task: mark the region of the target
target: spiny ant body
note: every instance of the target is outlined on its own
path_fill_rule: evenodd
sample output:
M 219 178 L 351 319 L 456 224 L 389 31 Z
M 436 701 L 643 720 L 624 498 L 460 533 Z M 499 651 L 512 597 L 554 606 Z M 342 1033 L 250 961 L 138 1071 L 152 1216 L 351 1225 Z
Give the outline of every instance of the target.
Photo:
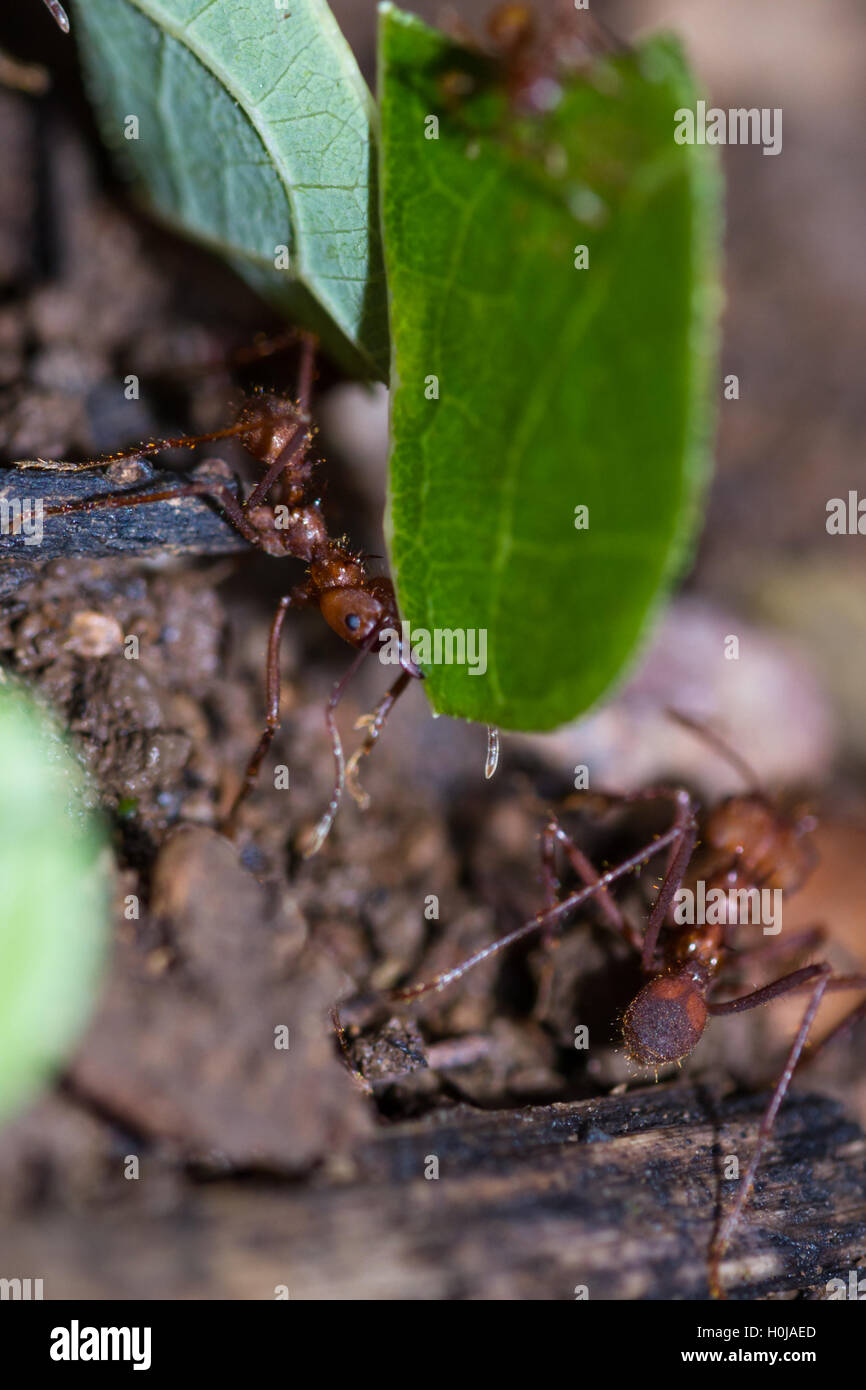
M 673 908 L 679 888 L 703 878 L 706 886 L 745 894 L 766 888 L 795 893 L 812 869 L 816 857 L 810 842 L 811 817 L 792 822 L 761 792 L 730 797 L 701 817 L 688 791 L 661 787 L 623 797 L 602 797 L 607 805 L 666 800 L 674 806 L 671 827 L 614 868 L 600 874 L 553 815 L 542 833 L 542 865 L 546 899 L 544 909 L 534 918 L 434 978 L 391 992 L 388 1002 L 406 1004 L 454 983 L 471 969 L 510 946 L 538 934 L 546 947 L 554 947 L 565 922 L 593 898 L 606 924 L 638 954 L 646 981 L 624 1014 L 621 1030 L 626 1053 L 636 1064 L 654 1069 L 683 1061 L 697 1046 L 711 1017 L 750 1010 L 793 992 L 808 996 L 804 1013 L 759 1128 L 756 1146 L 731 1206 L 717 1228 L 708 1259 L 711 1294 L 724 1298 L 720 1265 L 750 1194 L 780 1106 L 807 1046 L 821 1001 L 828 991 L 866 991 L 866 974 L 840 975 L 825 960 L 799 967 L 745 993 L 717 1001 L 714 992 L 743 986 L 743 968 L 788 957 L 791 963 L 822 944 L 826 934 L 820 926 L 796 932 L 785 940 L 742 947 L 733 943 L 741 925 L 735 913 L 722 913 L 719 922 L 677 923 Z M 666 849 L 667 863 L 659 892 L 642 927 L 616 902 L 609 888 Z M 819 1043 L 808 1046 L 808 1058 L 866 1016 L 866 999 L 855 1006 Z M 562 898 L 556 860 L 562 853 L 581 886 Z M 679 715 L 680 721 L 702 734 L 744 772 L 746 766 L 715 735 Z
M 350 677 L 385 628 L 401 632 L 393 586 L 388 578 L 368 575 L 363 558 L 329 534 L 315 490 L 315 465 L 309 454 L 314 435 L 309 408 L 313 380 L 314 338 L 301 336 L 301 368 L 297 402 L 274 394 L 261 394 L 247 402 L 232 425 L 209 434 L 153 441 L 82 465 L 83 469 L 103 466 L 123 458 L 156 454 L 168 448 L 189 447 L 226 438 L 236 438 L 265 471 L 245 502 L 240 503 L 231 488 L 219 481 L 203 480 L 141 494 L 120 494 L 79 500 L 45 508 L 45 517 L 106 509 L 118 509 L 195 496 L 210 498 L 220 506 L 227 518 L 251 544 L 272 557 L 297 559 L 307 565 L 307 576 L 281 599 L 271 627 L 266 668 L 267 720 L 223 828 L 232 834 L 240 807 L 253 786 L 279 724 L 279 644 L 288 607 L 317 607 L 330 628 L 358 653 L 354 662 L 335 688 L 325 711 L 335 764 L 335 785 L 329 806 L 303 848 L 306 855 L 317 852 L 332 827 L 346 783 L 362 806 L 367 798 L 357 783 L 357 765 L 372 749 L 395 702 L 413 679 L 422 679 L 422 673 L 400 643 L 400 675 L 372 713 L 361 721 L 367 735 L 346 765 L 334 713 Z

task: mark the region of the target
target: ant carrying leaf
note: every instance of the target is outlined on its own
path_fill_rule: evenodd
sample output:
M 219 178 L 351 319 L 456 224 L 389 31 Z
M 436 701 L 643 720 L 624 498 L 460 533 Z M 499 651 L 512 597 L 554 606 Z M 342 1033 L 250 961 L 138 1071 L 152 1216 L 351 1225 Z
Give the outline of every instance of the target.
M 367 733 L 347 765 L 334 714 L 348 684 L 385 629 L 401 632 L 393 586 L 388 578 L 368 575 L 364 557 L 329 535 L 314 484 L 314 464 L 309 452 L 315 433 L 310 412 L 316 342 L 312 335 L 302 334 L 298 396 L 295 400 L 265 392 L 250 399 L 230 426 L 206 434 L 153 441 L 80 465 L 84 469 L 228 438 L 236 438 L 265 471 L 244 503 L 239 502 L 231 488 L 217 480 L 204 479 L 140 494 L 126 493 L 80 499 L 45 507 L 45 517 L 133 507 L 170 500 L 197 497 L 212 499 L 247 542 L 272 557 L 299 559 L 308 565 L 307 578 L 280 599 L 270 630 L 266 668 L 266 724 L 249 761 L 237 795 L 222 828 L 230 835 L 235 832 L 238 811 L 253 787 L 280 722 L 279 648 L 285 617 L 290 607 L 317 607 L 330 628 L 358 653 L 344 677 L 336 684 L 325 710 L 335 767 L 335 782 L 330 804 L 302 848 L 306 858 L 318 851 L 332 828 L 346 784 L 362 807 L 368 799 L 356 780 L 359 763 L 375 746 L 394 704 L 412 680 L 422 679 L 422 673 L 398 635 L 400 674 L 371 714 L 358 723 Z

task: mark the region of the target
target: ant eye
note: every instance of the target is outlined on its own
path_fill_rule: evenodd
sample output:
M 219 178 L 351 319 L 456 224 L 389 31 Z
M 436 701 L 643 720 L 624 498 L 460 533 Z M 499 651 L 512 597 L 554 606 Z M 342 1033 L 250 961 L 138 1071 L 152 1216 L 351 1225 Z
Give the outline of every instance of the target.
M 360 628 L 361 624 L 361 619 L 357 614 L 351 613 L 345 617 L 345 624 L 349 631 L 354 632 Z

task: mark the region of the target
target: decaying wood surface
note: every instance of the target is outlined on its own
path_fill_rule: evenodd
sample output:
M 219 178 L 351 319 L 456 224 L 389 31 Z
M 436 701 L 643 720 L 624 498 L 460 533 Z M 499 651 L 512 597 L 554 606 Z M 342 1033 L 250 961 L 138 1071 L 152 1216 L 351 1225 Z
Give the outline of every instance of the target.
M 700 1086 L 662 1085 L 619 1097 L 494 1113 L 458 1108 L 383 1130 L 309 1181 L 288 1183 L 273 1174 L 204 1183 L 186 1192 L 180 1209 L 137 1211 L 130 1199 L 92 1211 L 56 1211 L 6 1226 L 4 1264 L 44 1275 L 46 1297 L 272 1299 L 280 1285 L 295 1299 L 573 1299 L 582 1285 L 591 1299 L 706 1299 L 706 1254 L 718 1208 L 723 1156 L 737 1152 L 744 1168 L 765 1098 L 723 1097 Z M 856 1267 L 866 1253 L 866 1139 L 834 1101 L 798 1093 L 784 1107 L 748 1213 L 722 1269 L 731 1298 L 753 1298 L 804 1289 L 821 1298 L 827 1279 Z M 144 1194 L 148 1164 L 145 1159 L 140 1182 L 123 1184 Z M 436 1159 L 439 1178 L 426 1178 Z
M 6 508 L 0 524 L 0 595 L 13 591 L 37 566 L 62 557 L 167 554 L 180 555 L 216 555 L 248 550 L 249 546 L 210 500 L 195 497 L 127 509 L 113 509 L 45 518 L 39 544 L 28 543 L 27 533 L 11 534 L 12 502 L 29 503 L 31 517 L 35 501 L 41 499 L 46 507 L 74 499 L 182 485 L 201 473 L 178 473 L 154 468 L 145 461 L 129 461 L 106 470 L 76 472 L 44 467 L 0 468 L 0 509 Z

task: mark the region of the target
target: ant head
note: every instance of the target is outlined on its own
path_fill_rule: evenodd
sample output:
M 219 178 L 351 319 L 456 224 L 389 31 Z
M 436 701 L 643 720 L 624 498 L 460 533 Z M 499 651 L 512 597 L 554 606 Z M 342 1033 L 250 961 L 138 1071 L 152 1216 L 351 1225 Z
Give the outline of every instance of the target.
M 653 1067 L 680 1060 L 692 1051 L 702 1036 L 708 1015 L 705 999 L 708 977 L 699 966 L 690 966 L 653 978 L 643 987 L 627 1010 L 623 1022 L 623 1037 L 627 1055 L 638 1064 Z
M 370 639 L 376 630 L 391 620 L 391 610 L 387 601 L 368 588 L 355 587 L 332 588 L 321 595 L 320 606 L 322 614 L 328 624 L 341 638 L 354 647 L 360 648 Z

